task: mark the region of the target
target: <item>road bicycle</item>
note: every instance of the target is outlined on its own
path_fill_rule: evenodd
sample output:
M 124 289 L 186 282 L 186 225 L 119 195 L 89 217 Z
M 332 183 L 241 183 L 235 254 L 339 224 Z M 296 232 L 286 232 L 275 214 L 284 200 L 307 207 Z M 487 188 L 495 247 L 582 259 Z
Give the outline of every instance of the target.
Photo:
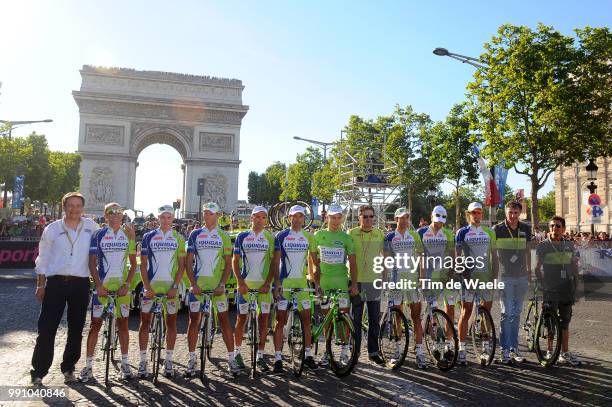
M 541 365 L 547 368 L 552 366 L 556 363 L 560 353 L 561 345 L 561 331 L 559 319 L 556 311 L 553 310 L 548 302 L 541 301 L 538 296 L 539 291 L 546 291 L 539 289 L 537 282 L 534 286 L 533 293 L 528 303 L 527 313 L 523 325 L 523 329 L 525 332 L 527 347 L 530 352 L 535 352 L 538 360 Z
M 109 375 L 111 361 L 114 366 L 116 362 L 115 355 L 117 349 L 118 337 L 119 336 L 116 321 L 115 311 L 116 303 L 116 292 L 109 292 L 107 295 L 108 300 L 102 314 L 103 324 L 101 345 L 103 354 L 103 361 L 105 361 L 105 386 L 109 387 Z
M 434 305 L 434 298 L 428 295 L 426 302 L 425 318 L 423 320 L 423 338 L 429 355 L 433 365 L 443 371 L 448 371 L 455 366 L 458 354 L 458 339 L 457 332 L 449 316 L 443 311 Z
M 468 330 L 468 334 L 473 350 L 473 354 L 477 361 L 483 366 L 489 366 L 493 361 L 497 343 L 496 330 L 494 322 L 490 312 L 484 306 L 481 302 L 480 294 L 477 289 L 474 294 L 472 304 L 472 312 L 468 321 L 469 326 Z
M 304 322 L 299 311 L 297 295 L 301 292 L 306 292 L 313 293 L 315 289 L 307 288 L 283 288 L 283 292 L 287 292 L 291 293 L 290 310 L 288 308 L 287 320 L 283 330 L 283 342 L 287 342 L 290 354 L 290 360 L 293 373 L 295 377 L 299 377 L 302 373 L 304 367 L 306 338 L 304 328 Z
M 153 300 L 153 304 L 151 309 L 152 317 L 150 324 L 149 337 L 149 345 L 153 370 L 153 382 L 156 386 L 158 383 L 159 372 L 162 364 L 161 357 L 161 352 L 164 347 L 166 332 L 165 320 L 166 312 L 162 302 L 167 298 L 165 294 L 156 294 Z
M 317 352 L 319 337 L 325 334 L 326 342 L 326 352 L 329 357 L 329 362 L 331 370 L 339 377 L 347 377 L 352 371 L 357 362 L 358 354 L 356 347 L 355 330 L 352 321 L 348 313 L 340 310 L 339 301 L 339 295 L 349 295 L 347 290 L 334 289 L 326 290 L 325 297 L 330 304 L 328 313 L 321 319 L 311 312 L 312 339 L 311 343 L 315 344 L 315 353 Z
M 199 330 L 198 342 L 197 346 L 199 350 L 200 368 L 199 377 L 204 385 L 205 367 L 207 358 L 212 363 L 211 355 L 216 329 L 216 311 L 211 312 L 212 304 L 212 296 L 215 290 L 202 290 L 203 299 L 200 305 L 200 310 L 201 314 Z
M 381 318 L 380 324 L 379 343 L 380 354 L 387 366 L 394 370 L 398 369 L 403 363 L 408 352 L 411 329 L 411 325 L 399 306 L 394 308 L 394 300 L 389 290 L 385 294 L 387 298 L 387 306 Z

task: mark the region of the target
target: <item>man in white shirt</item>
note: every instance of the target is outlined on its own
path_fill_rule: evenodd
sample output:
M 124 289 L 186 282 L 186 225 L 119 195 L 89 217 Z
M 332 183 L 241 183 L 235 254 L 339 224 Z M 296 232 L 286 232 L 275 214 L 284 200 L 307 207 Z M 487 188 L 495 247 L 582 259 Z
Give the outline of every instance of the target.
M 66 383 L 75 382 L 76 378 L 74 374 L 75 364 L 80 359 L 82 335 L 89 297 L 89 245 L 92 235 L 99 227 L 93 220 L 81 217 L 85 202 L 84 198 L 79 192 L 70 192 L 62 198 L 64 217 L 48 225 L 41 237 L 36 265 L 37 286 L 35 296 L 42 304 L 38 322 L 38 335 L 32 358 L 31 380 L 33 385 L 42 385 L 42 379 L 48 372 L 53 360 L 55 336 L 67 303 L 68 334 L 61 368 Z

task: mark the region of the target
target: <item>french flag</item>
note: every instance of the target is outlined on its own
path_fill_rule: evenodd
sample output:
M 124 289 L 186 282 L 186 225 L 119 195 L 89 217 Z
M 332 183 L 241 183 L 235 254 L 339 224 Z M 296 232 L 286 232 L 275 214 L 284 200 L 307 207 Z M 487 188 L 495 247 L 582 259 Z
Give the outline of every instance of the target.
M 500 202 L 500 195 L 495 180 L 486 164 L 485 160 L 480 156 L 480 151 L 477 146 L 472 146 L 474 152 L 477 157 L 478 163 L 485 187 L 485 200 L 484 202 L 485 206 L 497 206 Z

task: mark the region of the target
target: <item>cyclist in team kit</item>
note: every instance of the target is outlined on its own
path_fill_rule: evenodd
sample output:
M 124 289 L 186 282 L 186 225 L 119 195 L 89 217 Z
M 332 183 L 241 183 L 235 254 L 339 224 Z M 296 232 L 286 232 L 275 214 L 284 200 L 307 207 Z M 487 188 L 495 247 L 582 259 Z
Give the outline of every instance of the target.
M 91 327 L 88 334 L 86 353 L 86 366 L 81 370 L 79 381 L 86 382 L 93 378 L 92 366 L 94 353 L 102 323 L 102 313 L 109 300 L 108 292 L 116 292 L 116 306 L 114 310 L 118 328 L 121 353 L 121 362 L 120 371 L 123 379 L 129 379 L 133 377 L 128 360 L 129 335 L 128 326 L 128 320 L 130 309 L 130 302 L 129 289 L 137 267 L 135 237 L 133 228 L 121 227 L 123 208 L 117 203 L 110 203 L 104 206 L 105 219 L 108 226 L 99 229 L 92 235 L 90 247 L 89 267 L 96 289 L 92 299 Z
M 385 240 L 384 253 L 385 257 L 394 257 L 398 255 L 416 259 L 422 252 L 422 245 L 420 237 L 414 230 L 410 229 L 410 214 L 405 207 L 400 207 L 395 212 L 394 216 L 397 228 L 386 235 Z M 427 367 L 426 357 L 422 346 L 423 334 L 421 319 L 421 304 L 419 290 L 415 289 L 395 290 L 390 293 L 394 308 L 400 308 L 404 302 L 409 304 L 415 337 L 416 363 L 418 367 L 423 369 Z M 413 282 L 415 287 L 418 287 L 419 279 L 419 267 L 409 260 L 406 264 L 403 260 L 394 264 L 394 268 L 386 270 L 383 281 L 399 282 L 403 280 Z M 400 358 L 399 341 L 396 350 L 396 361 Z
M 316 291 L 325 295 L 327 291 L 333 289 L 348 290 L 351 296 L 358 295 L 357 276 L 357 271 L 353 239 L 342 230 L 342 207 L 338 205 L 331 205 L 327 211 L 327 217 L 328 229 L 320 230 L 314 235 L 317 246 L 317 254 L 313 259 L 315 270 L 314 277 Z M 349 295 L 341 294 L 338 299 L 340 311 L 349 312 Z M 329 365 L 329 355 L 325 352 L 321 358 L 319 364 L 324 367 Z M 340 358 L 345 364 L 348 360 L 348 349 L 342 347 Z M 329 310 L 329 302 L 321 303 L 321 311 L 325 316 Z M 346 264 L 347 257 L 349 262 L 348 271 Z M 349 289 L 349 272 L 351 284 Z
M 140 271 L 144 290 L 141 307 L 141 321 L 139 330 L 140 362 L 138 376 L 142 378 L 148 376 L 147 359 L 147 351 L 150 321 L 152 316 L 151 311 L 156 294 L 166 294 L 163 304 L 166 311 L 167 338 L 167 347 L 164 365 L 164 377 L 174 377 L 174 371 L 172 358 L 177 334 L 177 291 L 183 275 L 185 264 L 185 242 L 182 236 L 172 228 L 174 217 L 174 208 L 169 205 L 164 205 L 158 209 L 159 228 L 146 233 L 143 238 L 142 242 Z
M 458 229 L 456 236 L 456 256 L 470 257 L 474 259 L 472 268 L 464 270 L 461 292 L 461 312 L 458 325 L 459 335 L 459 351 L 457 361 L 459 365 L 467 365 L 467 360 L 465 346 L 469 320 L 472 310 L 474 294 L 478 291 L 485 308 L 490 311 L 492 306 L 493 290 L 468 289 L 465 284 L 466 280 L 477 280 L 481 282 L 490 282 L 498 275 L 498 264 L 497 255 L 494 249 L 496 235 L 490 228 L 481 224 L 483 213 L 483 206 L 478 202 L 473 202 L 468 205 L 467 216 L 469 225 Z M 487 355 L 486 345 L 482 355 Z
M 446 284 L 454 275 L 454 271 L 452 266 L 454 263 L 452 259 L 455 253 L 455 238 L 452 231 L 444 227 L 447 220 L 447 210 L 442 206 L 439 205 L 433 208 L 431 215 L 431 225 L 421 227 L 417 231 L 422 245 L 425 258 L 425 266 L 422 270 L 422 277 L 431 281 L 445 284 L 442 290 L 431 289 L 423 291 L 426 299 L 433 301 L 433 306 L 437 307 L 438 301 L 444 302 L 445 310 L 453 324 L 455 313 L 455 303 L 458 296 L 458 292 L 447 288 Z M 451 342 L 452 337 L 447 338 L 447 351 L 455 346 Z M 452 328 L 448 325 L 445 331 L 452 335 Z
M 190 316 L 188 330 L 188 345 L 189 355 L 185 376 L 192 377 L 196 374 L 197 361 L 195 351 L 198 339 L 200 320 L 202 316 L 201 305 L 203 299 L 202 290 L 214 291 L 211 300 L 211 307 L 216 311 L 222 334 L 228 353 L 228 362 L 229 370 L 234 374 L 238 374 L 240 370 L 235 360 L 234 345 L 234 338 L 228 315 L 228 302 L 225 293 L 225 285 L 230 276 L 231 268 L 232 245 L 229 236 L 217 226 L 220 213 L 220 206 L 213 202 L 205 203 L 202 209 L 204 222 L 204 226 L 193 230 L 188 239 L 187 245 L 186 272 L 191 284 L 191 289 L 189 295 Z
M 283 371 L 282 356 L 283 329 L 287 321 L 287 311 L 291 296 L 291 292 L 283 292 L 282 288 L 308 288 L 308 282 L 306 276 L 307 265 L 309 257 L 316 255 L 317 246 L 313 235 L 303 229 L 305 217 L 305 208 L 299 205 L 293 205 L 289 210 L 288 214 L 290 222 L 290 227 L 278 233 L 275 238 L 275 249 L 273 263 L 280 264 L 280 272 L 275 282 L 276 291 L 275 295 L 278 299 L 277 306 L 277 322 L 274 333 L 275 360 L 274 365 L 274 372 L 279 373 Z M 311 344 L 311 330 L 310 294 L 306 292 L 296 292 L 299 311 L 303 322 L 305 339 L 304 351 L 305 353 L 304 366 L 314 370 L 317 366 L 312 355 Z
M 275 265 L 271 264 L 274 254 L 274 236 L 265 229 L 267 218 L 267 210 L 262 206 L 256 206 L 252 211 L 251 217 L 252 225 L 250 230 L 240 233 L 237 237 L 234 245 L 233 268 L 238 284 L 238 313 L 235 330 L 235 359 L 240 369 L 246 369 L 240 352 L 249 305 L 247 293 L 249 289 L 259 289 L 257 299 L 259 310 L 258 324 L 259 328 L 259 348 L 256 358 L 257 365 L 263 372 L 271 370 L 263 356 L 268 330 L 268 323 L 272 298 L 270 287 L 276 272 Z M 242 259 L 242 267 L 239 266 Z

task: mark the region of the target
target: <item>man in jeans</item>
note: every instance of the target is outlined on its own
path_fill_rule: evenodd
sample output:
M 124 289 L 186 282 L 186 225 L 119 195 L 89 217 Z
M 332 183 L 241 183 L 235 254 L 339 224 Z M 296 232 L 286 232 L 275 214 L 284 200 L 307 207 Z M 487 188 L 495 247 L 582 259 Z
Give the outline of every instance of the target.
M 531 261 L 530 254 L 531 228 L 526 224 L 519 221 L 522 208 L 521 202 L 511 201 L 505 205 L 506 219 L 493 227 L 496 237 L 496 249 L 498 254 L 500 279 L 505 285 L 504 289 L 500 291 L 500 305 L 501 309 L 500 336 L 501 363 L 524 362 L 525 358 L 518 353 L 518 344 L 519 322 L 524 299 L 531 276 Z
M 380 365 L 385 364 L 379 353 L 378 343 L 381 291 L 374 288 L 373 281 L 381 276 L 373 272 L 374 257 L 384 255 L 384 235 L 382 231 L 373 227 L 375 214 L 373 206 L 363 204 L 359 209 L 359 226 L 348 231 L 354 243 L 358 275 L 357 279 L 360 295 L 352 297 L 356 344 L 358 352 L 360 351 L 364 300 L 363 295 L 367 303 L 368 321 L 368 355 L 370 360 Z

